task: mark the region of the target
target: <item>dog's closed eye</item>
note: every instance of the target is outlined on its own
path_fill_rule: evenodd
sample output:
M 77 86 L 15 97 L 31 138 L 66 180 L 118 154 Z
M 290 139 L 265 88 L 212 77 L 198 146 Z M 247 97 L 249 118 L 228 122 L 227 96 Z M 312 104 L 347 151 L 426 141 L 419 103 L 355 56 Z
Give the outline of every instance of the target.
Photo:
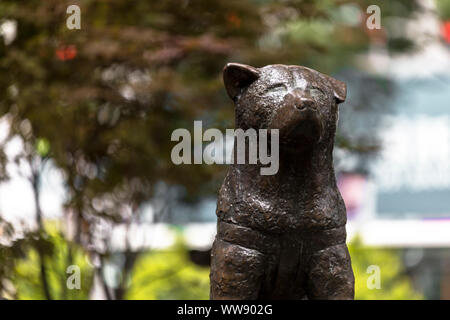
M 326 94 L 324 90 L 320 88 L 316 87 L 311 87 L 309 91 L 311 96 L 317 98 L 322 98 L 326 96 Z
M 283 83 L 275 83 L 277 84 L 273 84 L 267 87 L 264 91 L 265 94 L 270 93 L 282 92 L 287 91 L 287 86 Z

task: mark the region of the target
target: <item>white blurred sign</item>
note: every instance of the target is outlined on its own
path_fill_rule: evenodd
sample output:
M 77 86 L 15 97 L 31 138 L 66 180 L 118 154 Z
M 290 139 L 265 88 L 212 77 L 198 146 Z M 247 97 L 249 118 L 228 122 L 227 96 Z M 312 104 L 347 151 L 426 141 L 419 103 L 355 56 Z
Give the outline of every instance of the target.
M 450 188 L 450 119 L 448 115 L 436 116 L 416 115 L 411 117 L 396 117 L 391 119 L 392 127 L 382 135 L 382 144 L 383 148 L 380 154 L 380 159 L 376 161 L 373 170 L 379 191 L 390 192 L 405 189 L 411 191 L 418 191 Z

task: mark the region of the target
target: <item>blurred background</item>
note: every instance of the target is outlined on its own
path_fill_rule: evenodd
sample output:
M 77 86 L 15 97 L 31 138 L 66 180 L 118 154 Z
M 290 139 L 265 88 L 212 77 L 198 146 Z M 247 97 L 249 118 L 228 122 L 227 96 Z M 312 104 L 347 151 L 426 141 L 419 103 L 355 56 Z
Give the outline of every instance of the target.
M 275 63 L 304 65 L 348 82 L 348 100 L 340 106 L 340 120 L 334 158 L 339 187 L 347 206 L 349 246 L 356 278 L 356 299 L 450 299 L 450 0 L 349 1 L 269 0 L 167 0 L 163 1 L 97 0 L 1 0 L 0 11 L 0 297 L 7 299 L 209 299 L 209 252 L 215 233 L 215 196 L 228 168 L 223 165 L 174 165 L 170 159 L 172 130 L 180 127 L 193 131 L 193 120 L 203 120 L 203 128 L 234 128 L 234 108 L 224 89 L 221 71 L 226 62 L 240 62 L 258 67 Z M 80 6 L 81 28 L 71 30 L 66 25 L 68 5 Z M 369 285 L 372 266 L 380 267 L 380 289 Z M 372 4 L 380 8 L 380 29 L 369 29 L 377 11 L 367 10 Z M 79 289 L 67 285 L 73 271 L 75 265 L 81 278 Z

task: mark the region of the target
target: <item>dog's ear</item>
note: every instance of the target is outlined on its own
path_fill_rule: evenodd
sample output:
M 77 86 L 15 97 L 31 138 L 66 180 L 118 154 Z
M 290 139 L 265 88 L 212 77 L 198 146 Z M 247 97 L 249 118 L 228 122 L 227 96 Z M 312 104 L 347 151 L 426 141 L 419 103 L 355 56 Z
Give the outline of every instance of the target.
M 236 63 L 229 63 L 224 67 L 223 74 L 223 78 L 226 90 L 229 95 L 234 101 L 244 88 L 248 86 L 253 82 L 258 79 L 260 74 L 258 69 L 248 65 Z
M 338 104 L 344 102 L 346 98 L 347 92 L 347 84 L 330 76 L 326 75 L 325 75 L 327 79 L 331 85 L 332 88 L 334 93 L 334 96 Z

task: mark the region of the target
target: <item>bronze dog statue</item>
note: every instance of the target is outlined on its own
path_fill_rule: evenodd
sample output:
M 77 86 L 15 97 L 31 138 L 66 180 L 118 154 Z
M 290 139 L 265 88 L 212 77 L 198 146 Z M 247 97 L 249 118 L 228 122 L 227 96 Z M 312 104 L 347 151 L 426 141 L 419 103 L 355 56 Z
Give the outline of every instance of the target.
M 226 90 L 235 103 L 236 129 L 279 129 L 279 171 L 273 175 L 261 175 L 258 164 L 232 164 L 220 190 L 217 205 L 218 227 L 211 255 L 211 299 L 354 299 L 354 278 L 346 242 L 346 213 L 345 206 L 336 184 L 332 155 L 338 116 L 338 104 L 346 99 L 346 87 L 345 83 L 311 69 L 301 66 L 271 65 L 260 68 L 234 63 L 228 63 L 223 73 Z

